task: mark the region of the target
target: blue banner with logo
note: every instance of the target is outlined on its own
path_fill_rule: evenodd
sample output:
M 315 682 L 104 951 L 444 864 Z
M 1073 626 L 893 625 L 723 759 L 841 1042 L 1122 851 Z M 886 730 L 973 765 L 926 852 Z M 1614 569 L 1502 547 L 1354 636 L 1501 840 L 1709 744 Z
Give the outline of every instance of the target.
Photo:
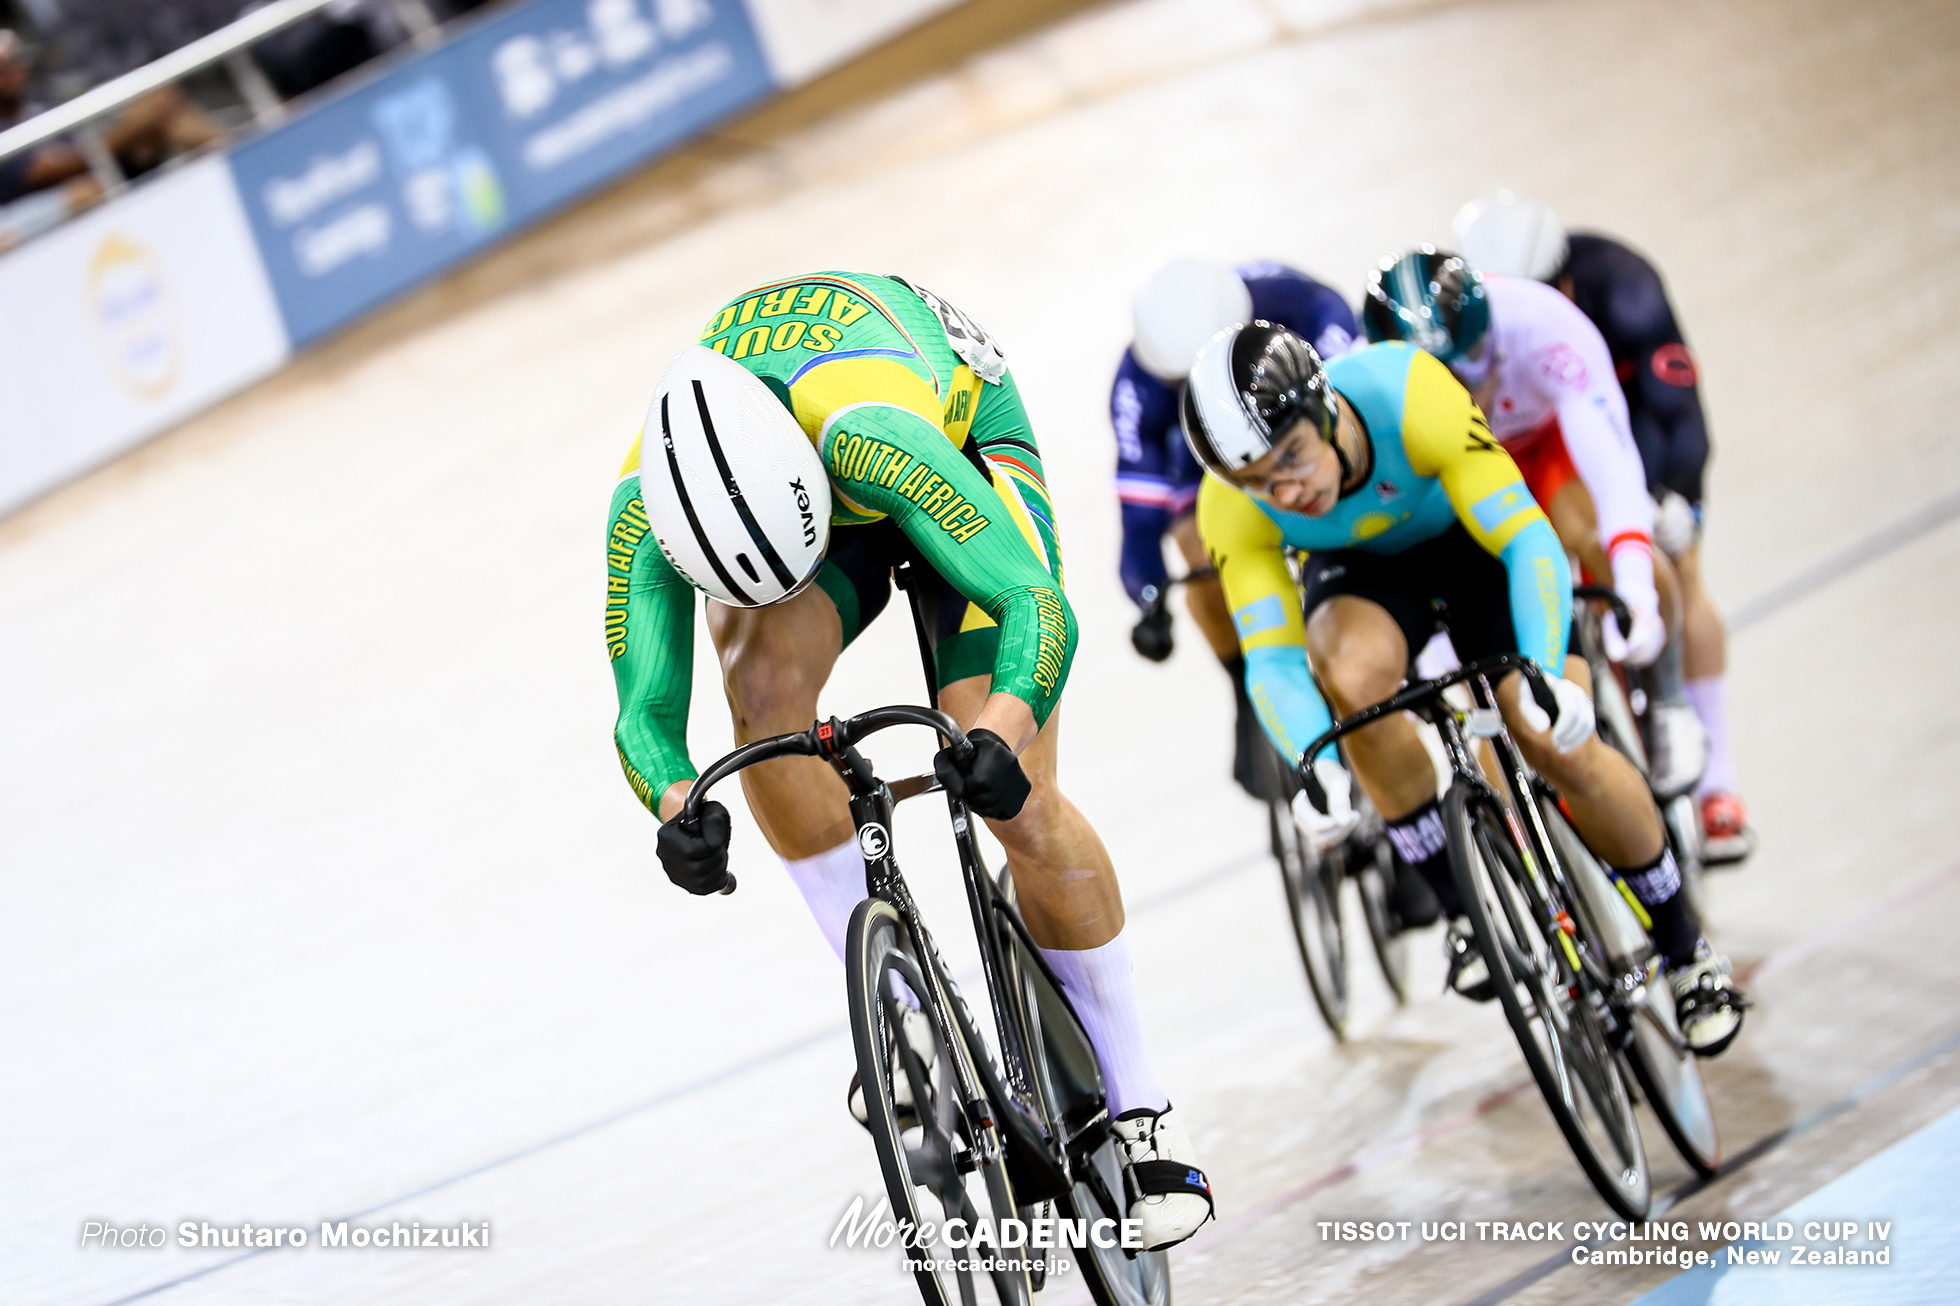
M 565 202 L 666 149 L 775 89 L 742 0 L 533 0 L 232 151 L 231 166 L 290 336 L 296 345 L 318 338 Z

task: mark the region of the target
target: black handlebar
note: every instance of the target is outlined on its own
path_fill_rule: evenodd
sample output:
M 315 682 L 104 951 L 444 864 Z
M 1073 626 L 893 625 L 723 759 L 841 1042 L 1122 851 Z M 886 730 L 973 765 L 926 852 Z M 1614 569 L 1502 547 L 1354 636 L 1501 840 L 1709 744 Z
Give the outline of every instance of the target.
M 1161 586 L 1153 584 L 1145 585 L 1141 591 L 1146 613 L 1161 610 L 1166 606 L 1170 589 L 1180 585 L 1215 578 L 1218 574 L 1215 568 L 1205 567 L 1190 571 L 1183 575 L 1169 578 Z
M 1316 811 L 1327 814 L 1327 793 L 1312 769 L 1312 761 L 1333 741 L 1382 717 L 1435 697 L 1455 683 L 1514 670 L 1523 671 L 1535 702 L 1546 715 L 1556 720 L 1558 710 L 1555 696 L 1536 663 L 1518 654 L 1505 653 L 1481 660 L 1434 679 L 1416 682 L 1384 701 L 1340 720 L 1314 740 L 1302 754 L 1298 769 L 1304 790 Z
M 939 710 L 907 705 L 894 705 L 873 709 L 844 720 L 816 721 L 809 730 L 771 737 L 745 744 L 711 764 L 692 785 L 681 812 L 674 818 L 692 832 L 699 829 L 700 807 L 711 787 L 734 774 L 765 761 L 788 756 L 823 756 L 853 769 L 867 783 L 873 779 L 868 764 L 855 753 L 852 745 L 882 730 L 905 723 L 931 727 L 949 742 L 962 762 L 974 748 L 957 722 Z M 718 894 L 734 893 L 737 881 L 731 872 Z
M 908 705 L 894 705 L 871 710 L 841 721 L 836 718 L 815 722 L 810 729 L 759 740 L 740 747 L 710 765 L 691 788 L 678 819 L 692 822 L 698 820 L 700 804 L 711 787 L 729 776 L 762 762 L 788 756 L 843 756 L 857 743 L 873 734 L 896 725 L 914 724 L 932 727 L 951 743 L 957 756 L 964 758 L 972 748 L 959 724 L 941 711 Z
M 1622 639 L 1630 636 L 1633 626 L 1633 618 L 1627 606 L 1614 589 L 1608 586 L 1595 584 L 1583 584 L 1572 587 L 1574 600 L 1593 600 L 1607 604 L 1619 628 Z

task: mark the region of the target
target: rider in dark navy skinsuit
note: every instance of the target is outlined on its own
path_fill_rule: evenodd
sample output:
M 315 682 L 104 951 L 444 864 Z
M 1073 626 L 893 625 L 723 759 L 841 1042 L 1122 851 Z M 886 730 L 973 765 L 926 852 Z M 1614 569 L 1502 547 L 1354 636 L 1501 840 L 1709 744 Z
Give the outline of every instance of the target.
M 1176 539 L 1190 572 L 1207 567 L 1192 517 L 1203 474 L 1186 447 L 1178 422 L 1178 401 L 1190 361 L 1215 330 L 1258 318 L 1285 326 L 1313 344 L 1323 358 L 1332 359 L 1359 344 L 1359 328 L 1350 306 L 1338 293 L 1299 270 L 1268 260 L 1230 268 L 1184 259 L 1159 270 L 1137 294 L 1135 338 L 1119 364 L 1111 391 L 1110 416 L 1118 450 L 1116 483 L 1122 518 L 1120 573 L 1125 589 L 1144 612 L 1132 639 L 1139 652 L 1158 661 L 1169 655 L 1172 640 L 1169 614 L 1161 599 L 1168 575 L 1162 550 L 1166 533 Z M 1246 702 L 1238 643 L 1215 579 L 1201 579 L 1187 584 L 1187 606 L 1232 680 L 1240 708 L 1233 774 L 1249 792 L 1255 790 L 1252 756 L 1259 730 Z

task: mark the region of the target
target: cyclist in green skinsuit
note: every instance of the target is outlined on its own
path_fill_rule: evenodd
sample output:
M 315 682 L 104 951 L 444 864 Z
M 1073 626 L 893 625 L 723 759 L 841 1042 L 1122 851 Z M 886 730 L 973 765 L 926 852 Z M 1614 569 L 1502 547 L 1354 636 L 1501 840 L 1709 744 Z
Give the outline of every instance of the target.
M 738 742 L 807 728 L 836 657 L 888 604 L 893 565 L 910 560 L 927 616 L 940 707 L 961 722 L 976 746 L 967 761 L 942 750 L 934 769 L 990 826 L 1006 849 L 1029 928 L 1076 1006 L 1100 1059 L 1138 1196 L 1132 1207 L 1150 1247 L 1180 1242 L 1210 1216 L 1210 1195 L 1142 1045 L 1119 886 L 1102 840 L 1056 785 L 1058 702 L 1076 642 L 1052 509 L 1029 420 L 1000 350 L 975 324 L 936 296 L 896 278 L 824 272 L 760 286 L 725 305 L 670 366 L 612 497 L 606 631 L 621 709 L 614 737 L 627 778 L 643 804 L 663 818 L 658 849 L 669 878 L 694 893 L 713 893 L 726 883 L 727 811 L 711 801 L 692 827 L 676 818 L 696 773 L 684 746 L 693 653 L 694 590 L 702 589 Z M 840 958 L 850 913 L 865 892 L 864 868 L 841 781 L 819 759 L 787 757 L 742 772 L 749 806 Z

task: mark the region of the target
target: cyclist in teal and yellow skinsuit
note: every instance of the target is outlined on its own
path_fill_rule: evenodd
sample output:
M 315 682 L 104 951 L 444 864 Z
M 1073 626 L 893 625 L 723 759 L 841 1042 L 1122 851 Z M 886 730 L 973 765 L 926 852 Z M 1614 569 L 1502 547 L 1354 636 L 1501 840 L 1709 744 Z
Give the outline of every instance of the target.
M 943 749 L 934 766 L 944 784 L 988 822 L 1006 849 L 1024 917 L 1097 1048 L 1146 1246 L 1170 1246 L 1210 1217 L 1210 1193 L 1143 1048 L 1119 885 L 1103 841 L 1056 785 L 1057 703 L 1073 657 L 1076 623 L 1063 592 L 1060 548 L 1038 448 L 1005 358 L 982 330 L 938 297 L 896 278 L 822 272 L 757 287 L 725 305 L 669 367 L 613 494 L 606 633 L 621 707 L 614 737 L 629 784 L 660 818 L 659 856 L 671 880 L 697 894 L 726 884 L 728 812 L 710 801 L 694 824 L 676 818 L 696 773 L 685 750 L 696 589 L 703 590 L 738 742 L 804 729 L 817 716 L 817 696 L 841 652 L 888 604 L 894 565 L 909 561 L 925 607 L 940 707 L 961 722 L 975 748 L 968 759 Z M 786 757 L 741 772 L 749 806 L 841 958 L 851 911 L 865 895 L 865 866 L 840 779 L 819 759 Z M 866 1118 L 854 1084 L 853 1113 Z
M 1689 909 L 1651 797 L 1637 770 L 1594 735 L 1586 663 L 1567 654 L 1571 579 L 1556 535 L 1462 385 L 1436 359 L 1405 344 L 1378 344 L 1322 365 L 1310 346 L 1287 329 L 1257 321 L 1217 336 L 1192 367 L 1181 414 L 1192 452 L 1211 474 L 1198 495 L 1198 524 L 1239 632 L 1251 697 L 1273 742 L 1292 759 L 1332 722 L 1321 688 L 1343 716 L 1385 699 L 1401 687 L 1411 657 L 1433 635 L 1444 607 L 1452 641 L 1465 664 L 1501 652 L 1522 652 L 1546 671 L 1559 711 L 1549 718 L 1509 675 L 1498 691 L 1508 727 L 1529 762 L 1559 790 L 1588 846 L 1619 873 L 1640 900 L 1679 996 L 1685 1033 L 1698 1052 L 1718 1053 L 1738 1030 L 1743 1004 Z M 1405 923 L 1422 924 L 1437 912 L 1424 881 L 1450 912 L 1451 986 L 1479 1000 L 1495 995 L 1460 913 L 1449 871 L 1433 766 L 1410 717 L 1397 713 L 1346 737 L 1353 771 L 1384 818 L 1400 859 L 1422 876 L 1398 875 L 1396 903 Z M 1326 815 L 1296 799 L 1295 816 L 1311 843 L 1324 850 L 1345 837 L 1355 821 L 1347 775 L 1331 755 L 1311 761 L 1331 800 Z M 1305 551 L 1297 583 L 1287 565 L 1287 549 Z

